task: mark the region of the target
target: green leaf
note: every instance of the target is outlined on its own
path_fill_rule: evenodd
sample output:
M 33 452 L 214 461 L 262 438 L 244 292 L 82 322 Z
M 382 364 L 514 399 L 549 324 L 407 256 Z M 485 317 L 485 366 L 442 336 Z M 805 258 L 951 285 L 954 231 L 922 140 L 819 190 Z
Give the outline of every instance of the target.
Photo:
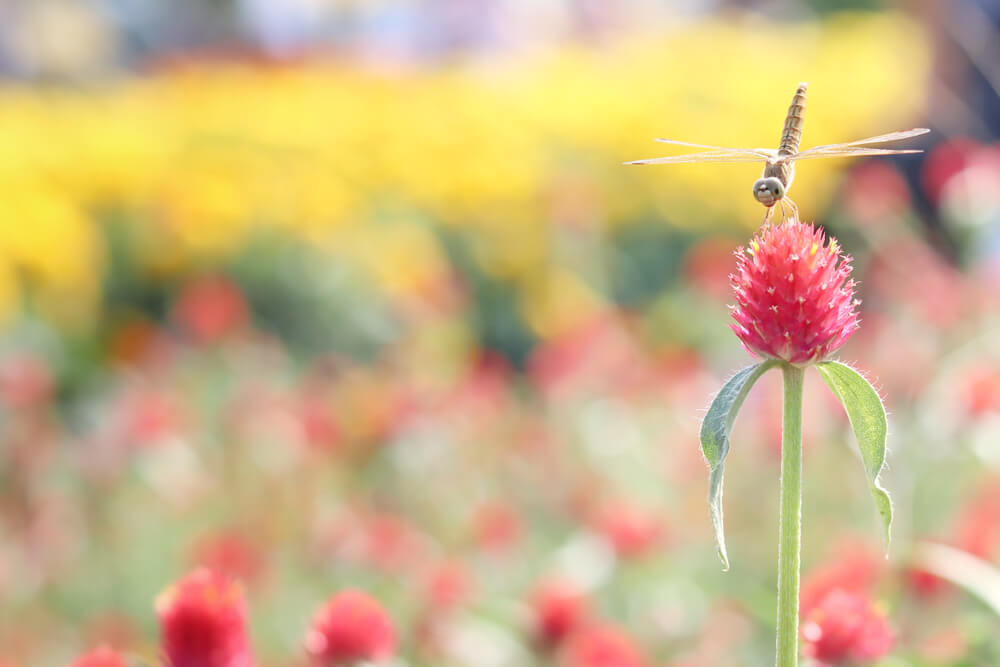
M 706 415 L 701 427 L 700 437 L 702 450 L 710 469 L 709 494 L 709 504 L 718 552 L 725 571 L 730 568 L 726 549 L 723 524 L 722 489 L 725 459 L 730 449 L 729 435 L 737 414 L 752 386 L 762 374 L 774 366 L 778 362 L 770 360 L 760 364 L 743 369 L 726 382 L 713 401 Z
M 825 361 L 816 365 L 825 381 L 844 406 L 853 429 L 862 457 L 875 503 L 883 524 L 885 545 L 889 545 L 892 516 L 892 505 L 888 493 L 879 483 L 878 478 L 885 461 L 887 425 L 885 409 L 877 392 L 867 380 L 851 367 L 836 361 Z

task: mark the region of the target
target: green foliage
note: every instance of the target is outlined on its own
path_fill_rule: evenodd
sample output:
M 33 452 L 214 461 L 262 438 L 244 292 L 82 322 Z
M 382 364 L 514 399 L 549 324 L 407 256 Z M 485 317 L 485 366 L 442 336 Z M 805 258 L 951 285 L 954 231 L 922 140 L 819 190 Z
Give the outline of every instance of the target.
M 863 376 L 849 366 L 836 361 L 827 361 L 816 365 L 824 380 L 844 406 L 850 420 L 862 457 L 875 503 L 883 524 L 886 548 L 889 544 L 892 515 L 891 501 L 887 492 L 879 483 L 878 478 L 885 461 L 887 425 L 885 409 L 877 392 Z
M 776 365 L 777 361 L 771 360 L 744 369 L 732 377 L 722 388 L 714 399 L 702 424 L 700 436 L 702 450 L 710 469 L 709 505 L 719 555 L 723 563 L 724 569 L 728 570 L 729 563 L 725 544 L 722 503 L 722 489 L 725 459 L 729 452 L 730 446 L 729 435 L 738 412 L 751 388 L 763 373 Z

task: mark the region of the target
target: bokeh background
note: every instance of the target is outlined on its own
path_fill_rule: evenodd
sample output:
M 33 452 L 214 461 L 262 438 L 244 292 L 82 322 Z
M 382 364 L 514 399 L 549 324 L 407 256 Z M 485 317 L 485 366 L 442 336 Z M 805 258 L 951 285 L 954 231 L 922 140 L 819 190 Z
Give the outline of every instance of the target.
M 811 81 L 803 146 L 833 143 L 920 125 L 932 128 L 917 157 L 803 162 L 792 192 L 804 218 L 824 225 L 855 258 L 864 323 L 840 354 L 876 379 L 890 410 L 890 458 L 884 481 L 896 503 L 890 558 L 883 559 L 876 516 L 843 410 L 813 373 L 806 382 L 803 604 L 838 586 L 870 597 L 888 616 L 895 644 L 881 666 L 1000 665 L 1000 44 L 997 2 L 781 2 L 553 0 L 3 0 L 0 11 L 0 665 L 62 666 L 93 645 L 108 643 L 153 662 L 157 654 L 156 593 L 200 563 L 242 579 L 250 605 L 254 647 L 262 665 L 302 665 L 302 633 L 318 604 L 345 586 L 366 589 L 386 607 L 400 637 L 397 665 L 461 667 L 593 666 L 543 647 L 544 588 L 557 583 L 578 592 L 590 616 L 612 626 L 654 666 L 767 665 L 772 659 L 781 398 L 778 373 L 763 378 L 737 421 L 725 492 L 732 572 L 720 572 L 707 517 L 707 472 L 696 441 L 702 411 L 725 377 L 752 361 L 727 326 L 732 253 L 759 225 L 763 210 L 749 195 L 758 165 L 621 166 L 622 161 L 668 154 L 654 136 L 733 146 L 774 146 L 796 83 Z M 961 557 L 937 559 L 933 575 L 919 556 L 925 542 L 950 545 Z

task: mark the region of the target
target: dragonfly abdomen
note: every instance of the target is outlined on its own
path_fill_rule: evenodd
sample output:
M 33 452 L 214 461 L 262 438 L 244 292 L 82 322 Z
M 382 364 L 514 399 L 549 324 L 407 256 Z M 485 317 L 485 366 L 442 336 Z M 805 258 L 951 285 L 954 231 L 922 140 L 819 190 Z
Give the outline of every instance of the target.
M 793 98 L 787 113 L 779 147 L 779 155 L 790 155 L 798 152 L 801 138 L 808 83 L 800 83 Z

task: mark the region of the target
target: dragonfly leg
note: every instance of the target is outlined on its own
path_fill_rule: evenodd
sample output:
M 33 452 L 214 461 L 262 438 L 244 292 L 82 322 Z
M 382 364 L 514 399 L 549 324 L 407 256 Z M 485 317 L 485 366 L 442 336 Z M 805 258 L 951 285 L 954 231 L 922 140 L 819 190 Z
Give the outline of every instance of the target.
M 763 217 L 762 225 L 766 225 L 768 222 L 771 215 L 773 211 L 774 205 L 770 206 L 767 206 L 765 212 L 764 219 Z
M 791 211 L 793 215 L 791 216 L 794 220 L 794 203 L 790 199 L 782 198 L 781 202 L 782 218 L 782 222 L 788 221 L 789 217 L 788 213 Z
M 786 200 L 792 215 L 792 220 L 798 221 L 799 217 L 799 213 L 798 208 L 794 201 L 787 197 L 782 200 L 783 205 Z

